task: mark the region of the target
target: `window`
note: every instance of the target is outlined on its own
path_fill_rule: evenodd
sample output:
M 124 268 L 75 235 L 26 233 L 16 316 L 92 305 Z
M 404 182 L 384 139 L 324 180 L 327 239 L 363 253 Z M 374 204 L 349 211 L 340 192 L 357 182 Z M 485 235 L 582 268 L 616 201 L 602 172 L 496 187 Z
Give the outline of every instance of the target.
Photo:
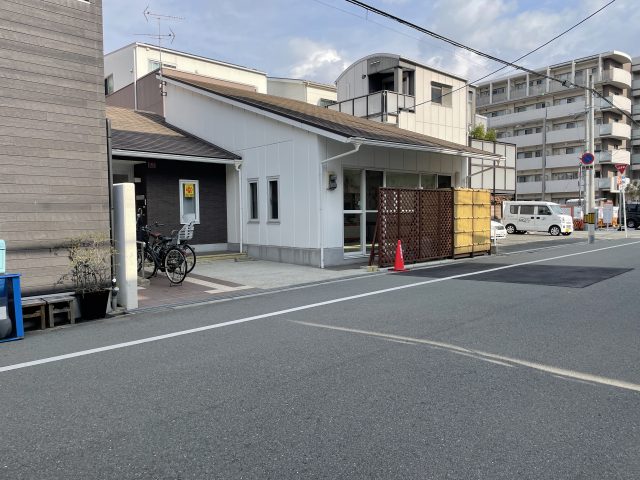
M 452 87 L 450 86 L 434 82 L 431 82 L 431 102 L 437 104 L 447 107 L 451 107 L 452 105 L 451 92 L 452 94 Z
M 537 157 L 542 157 L 542 150 L 536 150 L 534 156 Z
M 258 198 L 258 183 L 257 179 L 253 180 L 249 180 L 249 221 L 259 221 Z
M 200 223 L 199 212 L 199 184 L 198 180 L 185 180 L 181 179 L 179 182 L 180 208 L 180 224 L 186 224 L 193 221 L 198 224 Z
M 538 215 L 551 215 L 551 213 L 550 209 L 546 206 L 542 205 L 537 207 L 538 209 Z
M 518 113 L 524 112 L 528 109 L 527 108 L 526 106 L 520 106 L 515 108 L 515 112 Z
M 567 104 L 574 103 L 575 99 L 576 98 L 571 97 L 569 98 L 567 98 L 566 101 Z
M 569 147 L 565 148 L 565 154 L 571 154 L 575 153 L 575 147 Z
M 434 174 L 421 174 L 421 188 L 426 189 L 435 189 L 437 186 L 437 176 Z
M 112 74 L 105 78 L 104 83 L 105 95 L 108 95 L 114 92 L 114 83 L 113 76 Z
M 518 210 L 519 206 L 515 205 L 511 205 L 510 208 L 510 213 L 513 214 L 518 214 Z
M 440 175 L 440 173 L 437 177 L 438 185 L 438 189 L 442 189 L 451 188 L 451 176 L 449 175 Z
M 566 129 L 571 129 L 576 128 L 576 123 L 574 122 L 569 122 L 567 123 L 566 124 Z
M 269 217 L 269 221 L 279 221 L 279 182 L 277 178 L 272 178 L 268 180 L 268 187 Z
M 541 109 L 546 107 L 545 102 L 538 102 L 540 103 L 536 103 L 535 106 L 536 109 Z
M 534 205 L 521 205 L 520 208 L 520 215 L 534 215 Z
M 419 188 L 419 178 L 418 174 L 412 173 L 407 173 L 387 172 L 386 177 L 386 187 L 407 188 Z M 369 209 L 368 205 L 366 209 Z
M 494 95 L 501 94 L 505 93 L 505 87 L 497 87 L 499 88 L 494 88 L 492 92 Z

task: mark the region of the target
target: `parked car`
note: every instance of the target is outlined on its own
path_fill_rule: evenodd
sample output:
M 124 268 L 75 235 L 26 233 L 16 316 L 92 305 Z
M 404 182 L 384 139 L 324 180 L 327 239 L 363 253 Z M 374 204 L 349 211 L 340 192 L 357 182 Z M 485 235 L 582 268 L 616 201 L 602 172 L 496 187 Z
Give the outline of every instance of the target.
M 626 224 L 628 229 L 636 229 L 640 227 L 640 203 L 631 203 L 626 205 Z
M 573 220 L 571 216 L 564 214 L 560 206 L 556 203 L 541 201 L 508 201 L 503 203 L 503 217 L 502 221 L 506 224 L 506 230 L 508 234 L 521 233 L 526 233 L 527 231 L 546 232 L 554 236 L 563 235 L 570 235 L 573 231 Z
M 497 221 L 491 220 L 491 225 L 490 230 L 491 240 L 506 238 L 507 234 L 507 232 L 505 228 L 501 223 Z

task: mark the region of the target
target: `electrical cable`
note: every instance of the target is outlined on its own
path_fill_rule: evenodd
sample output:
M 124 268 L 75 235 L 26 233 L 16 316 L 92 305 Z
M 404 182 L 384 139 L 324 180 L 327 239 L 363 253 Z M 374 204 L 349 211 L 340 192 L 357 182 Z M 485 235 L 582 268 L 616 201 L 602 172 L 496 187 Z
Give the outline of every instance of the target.
M 468 46 L 396 16 L 372 6 L 358 0 L 344 0 L 347 2 L 360 7 L 375 14 L 385 17 L 440 40 L 483 57 L 505 65 L 494 72 L 447 93 L 451 94 L 474 83 L 484 79 L 505 68 L 510 67 L 533 75 L 538 78 L 544 78 L 559 83 L 565 87 L 570 86 L 592 92 L 626 117 L 635 125 L 639 125 L 630 114 L 622 110 L 597 90 L 565 80 L 558 79 L 550 75 L 544 74 L 514 63 L 537 51 L 572 30 L 609 6 L 617 0 L 611 0 L 606 4 L 570 28 L 528 53 L 511 62 L 502 59 Z M 430 100 L 414 105 L 416 106 L 432 102 Z

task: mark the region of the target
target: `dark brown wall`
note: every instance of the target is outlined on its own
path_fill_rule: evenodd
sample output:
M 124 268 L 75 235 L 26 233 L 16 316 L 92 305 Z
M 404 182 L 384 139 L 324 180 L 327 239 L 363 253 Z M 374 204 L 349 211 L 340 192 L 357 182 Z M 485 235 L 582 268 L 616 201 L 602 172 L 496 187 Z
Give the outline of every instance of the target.
M 190 162 L 180 162 L 155 160 L 156 168 L 136 168 L 136 176 L 139 172 L 145 174 L 146 179 L 145 183 L 147 199 L 147 223 L 157 222 L 165 224 L 161 231 L 168 233 L 171 229 L 180 228 L 179 179 L 199 180 L 200 192 L 199 196 L 200 214 L 200 224 L 195 226 L 195 233 L 192 244 L 227 243 L 226 190 L 226 165 L 220 165 Z
M 64 0 L 0 0 L 0 237 L 7 242 L 7 267 L 9 271 L 21 273 L 24 293 L 53 290 L 55 281 L 67 270 L 66 250 L 55 248 L 67 243 L 68 238 L 90 231 L 108 232 L 109 224 L 106 139 L 104 97 L 102 23 L 101 0 L 87 2 Z

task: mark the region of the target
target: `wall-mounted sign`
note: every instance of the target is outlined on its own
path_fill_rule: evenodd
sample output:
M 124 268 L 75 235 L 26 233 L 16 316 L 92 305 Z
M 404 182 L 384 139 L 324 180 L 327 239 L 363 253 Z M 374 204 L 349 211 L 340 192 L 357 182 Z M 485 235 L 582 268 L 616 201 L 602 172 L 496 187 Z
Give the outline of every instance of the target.
M 184 188 L 183 194 L 184 198 L 194 198 L 195 196 L 195 184 L 193 183 L 184 183 L 183 186 L 183 190 Z

